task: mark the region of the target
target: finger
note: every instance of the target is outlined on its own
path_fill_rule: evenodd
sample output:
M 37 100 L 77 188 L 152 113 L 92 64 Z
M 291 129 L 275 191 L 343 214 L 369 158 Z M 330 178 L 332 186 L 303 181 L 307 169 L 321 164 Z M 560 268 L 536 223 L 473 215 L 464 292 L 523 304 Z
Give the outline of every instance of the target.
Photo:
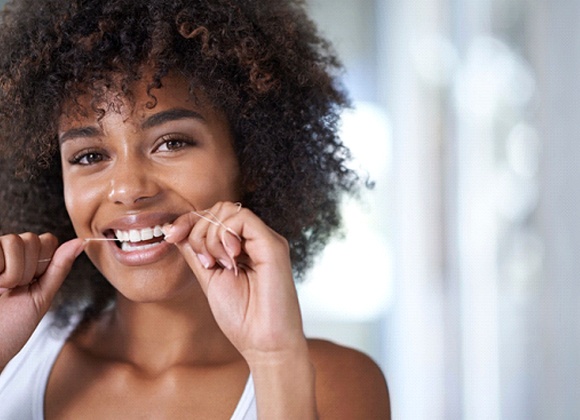
M 220 239 L 222 243 L 227 254 L 233 259 L 234 259 L 240 255 L 242 250 L 242 243 L 238 234 L 234 232 L 232 228 L 228 228 L 222 230 Z
M 205 248 L 200 252 L 197 252 L 196 255 L 197 258 L 205 269 L 209 269 L 215 266 L 216 265 L 216 261 L 211 255 Z
M 239 271 L 237 257 L 241 251 L 241 240 L 239 236 L 232 230 L 228 228 L 221 231 L 221 242 L 232 264 L 235 275 L 238 276 Z
M 13 234 L 8 234 L 0 238 L 0 245 L 2 249 L 3 259 L 3 270 L 0 275 L 0 287 L 10 289 L 18 286 L 22 281 L 24 273 L 24 244 L 22 239 L 19 235 Z
M 240 203 L 222 202 L 224 203 L 218 203 L 211 209 L 205 212 L 214 222 L 208 233 L 208 249 L 215 253 L 221 263 L 227 267 L 232 268 L 237 271 L 237 266 L 236 259 L 240 254 L 242 250 L 242 238 L 238 232 L 230 226 L 231 221 L 238 218 L 242 207 Z
M 240 206 L 232 203 L 218 202 L 211 209 L 200 211 L 192 211 L 177 218 L 172 225 L 164 227 L 165 240 L 170 243 L 179 244 L 181 249 L 188 249 L 183 242 L 187 242 L 189 246 L 203 267 L 207 269 L 213 267 L 217 261 L 221 267 L 237 271 L 235 257 L 241 253 L 241 239 L 235 230 L 228 228 L 222 221 L 224 217 L 237 214 L 240 210 Z M 234 238 L 238 238 L 237 243 Z M 230 236 L 234 237 L 233 241 Z
M 208 236 L 211 229 L 218 223 L 204 214 L 198 212 L 198 215 L 201 215 L 200 219 L 195 225 L 187 239 L 192 248 L 196 253 L 198 258 L 207 269 L 215 266 L 217 261 L 215 254 L 208 249 Z
M 203 259 L 208 258 L 202 254 L 195 251 L 193 249 L 188 241 L 185 240 L 175 244 L 178 249 L 192 270 L 200 285 L 203 291 L 207 294 L 208 286 L 211 276 L 208 269 L 215 266 L 215 261 L 211 259 L 211 263 L 208 263 Z
M 46 270 L 50 262 L 55 251 L 58 247 L 58 241 L 54 234 L 46 233 L 39 236 L 40 246 L 37 265 L 36 267 L 35 276 L 37 278 L 41 276 Z
M 23 274 L 18 286 L 24 286 L 28 284 L 36 277 L 35 274 L 37 268 L 41 244 L 38 235 L 29 232 L 19 235 L 22 240 L 23 250 L 24 254 L 23 261 Z
M 230 270 L 236 270 L 235 254 L 232 248 L 229 252 L 226 248 L 223 235 L 227 232 L 227 228 L 221 220 L 220 223 L 209 226 L 205 240 L 205 245 L 208 251 L 218 262 L 222 266 Z
M 3 247 L 1 241 L 0 242 L 0 275 L 1 277 L 5 270 L 5 260 Z
M 223 234 L 222 237 L 226 250 L 236 256 L 236 261 L 241 261 L 255 268 L 263 264 L 266 264 L 271 267 L 287 267 L 290 263 L 290 250 L 287 240 L 269 227 L 261 220 L 249 209 L 242 208 L 223 222 L 228 234 Z M 244 239 L 242 242 L 236 240 L 238 236 Z M 229 235 L 233 230 L 237 235 Z
M 200 221 L 200 217 L 196 213 L 192 212 L 188 212 L 178 217 L 171 225 L 167 225 L 162 228 L 162 230 L 165 236 L 165 240 L 170 243 L 175 243 L 180 242 L 187 238 L 195 224 Z
M 209 269 L 215 267 L 217 261 L 216 260 L 207 249 L 204 243 L 201 247 L 201 250 L 197 250 L 193 249 L 195 253 L 197 258 L 205 269 Z
M 200 219 L 195 225 L 189 234 L 189 235 L 179 242 L 175 243 L 178 249 L 185 257 L 192 269 L 194 269 L 190 261 L 198 260 L 203 268 L 208 269 L 213 268 L 216 264 L 216 260 L 208 250 L 206 246 L 206 242 L 207 230 L 209 226 L 208 222 Z
M 70 271 L 75 260 L 83 251 L 87 243 L 81 239 L 77 238 L 62 244 L 55 252 L 49 265 L 44 274 L 40 277 L 38 282 L 34 283 L 32 292 L 39 310 L 44 313 L 48 310 L 53 299 L 57 291 Z
M 208 251 L 205 243 L 208 229 L 212 224 L 210 219 L 196 212 L 191 212 L 181 216 L 175 220 L 173 224 L 164 228 L 165 238 L 166 241 L 179 245 L 180 250 L 184 249 L 186 242 L 199 260 L 204 268 L 210 268 L 214 266 L 216 262 L 214 257 Z

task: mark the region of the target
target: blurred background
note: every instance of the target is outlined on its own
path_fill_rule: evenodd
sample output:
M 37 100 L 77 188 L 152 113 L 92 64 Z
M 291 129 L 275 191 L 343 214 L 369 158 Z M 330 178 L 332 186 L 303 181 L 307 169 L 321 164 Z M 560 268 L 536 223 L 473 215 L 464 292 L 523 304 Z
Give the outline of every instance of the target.
M 580 1 L 570 0 L 306 0 L 311 13 L 346 64 L 345 81 L 356 106 L 344 116 L 343 137 L 358 159 L 353 163 L 377 182 L 374 189 L 365 194 L 360 202 L 345 202 L 346 239 L 334 241 L 300 291 L 307 333 L 347 344 L 369 353 L 382 367 L 390 386 L 394 419 L 576 419 L 580 412 L 580 211 L 580 135 L 576 125 L 580 95 Z

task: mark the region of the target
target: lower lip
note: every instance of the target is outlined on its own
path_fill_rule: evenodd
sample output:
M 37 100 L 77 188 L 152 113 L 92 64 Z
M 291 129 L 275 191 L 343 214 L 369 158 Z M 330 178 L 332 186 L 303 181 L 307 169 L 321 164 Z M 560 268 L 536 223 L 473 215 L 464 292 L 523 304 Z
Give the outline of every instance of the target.
M 173 247 L 172 245 L 165 241 L 162 241 L 153 246 L 146 247 L 142 249 L 137 249 L 125 251 L 119 248 L 115 242 L 109 242 L 109 246 L 112 247 L 113 253 L 116 259 L 122 264 L 130 266 L 135 266 L 146 265 L 155 263 L 164 257 Z

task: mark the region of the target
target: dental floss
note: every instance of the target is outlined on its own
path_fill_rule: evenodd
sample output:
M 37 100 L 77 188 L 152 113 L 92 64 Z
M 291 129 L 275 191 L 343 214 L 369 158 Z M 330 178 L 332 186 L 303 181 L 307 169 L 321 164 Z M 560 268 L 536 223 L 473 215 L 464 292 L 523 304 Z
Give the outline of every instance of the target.
M 211 219 L 198 212 L 194 210 L 193 209 L 192 213 L 203 219 L 216 226 L 219 226 L 223 228 L 234 236 L 241 242 L 242 242 L 242 238 L 232 229 L 224 224 L 219 218 L 210 211 L 209 210 L 205 210 L 204 212 L 210 215 L 213 219 Z M 241 209 L 241 204 L 239 204 L 237 212 Z
M 95 241 L 116 241 L 116 239 L 108 238 L 86 238 L 85 237 L 84 242 Z M 44 259 L 40 259 L 36 262 L 39 263 L 46 263 L 52 261 L 52 258 L 46 258 Z

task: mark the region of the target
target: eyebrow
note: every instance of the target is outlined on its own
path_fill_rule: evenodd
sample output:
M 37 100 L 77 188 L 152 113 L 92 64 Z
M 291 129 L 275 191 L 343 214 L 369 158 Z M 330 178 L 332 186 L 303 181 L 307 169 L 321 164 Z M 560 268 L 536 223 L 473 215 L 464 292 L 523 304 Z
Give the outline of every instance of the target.
M 157 113 L 150 116 L 143 121 L 141 125 L 141 129 L 147 129 L 164 124 L 168 122 L 173 121 L 184 119 L 194 119 L 198 120 L 205 121 L 205 118 L 199 113 L 189 109 L 181 108 L 175 108 Z
M 206 121 L 202 115 L 195 111 L 183 108 L 174 108 L 154 114 L 145 119 L 141 124 L 141 129 L 148 129 L 162 125 L 168 122 L 185 119 L 193 119 L 202 121 Z M 71 129 L 66 131 L 59 136 L 59 141 L 61 145 L 65 142 L 74 138 L 84 138 L 95 137 L 103 133 L 100 128 L 92 126 L 86 126 Z
M 100 128 L 89 126 L 84 127 L 73 128 L 62 133 L 59 137 L 59 143 L 62 144 L 67 141 L 74 138 L 83 138 L 94 137 L 100 134 L 101 132 Z

